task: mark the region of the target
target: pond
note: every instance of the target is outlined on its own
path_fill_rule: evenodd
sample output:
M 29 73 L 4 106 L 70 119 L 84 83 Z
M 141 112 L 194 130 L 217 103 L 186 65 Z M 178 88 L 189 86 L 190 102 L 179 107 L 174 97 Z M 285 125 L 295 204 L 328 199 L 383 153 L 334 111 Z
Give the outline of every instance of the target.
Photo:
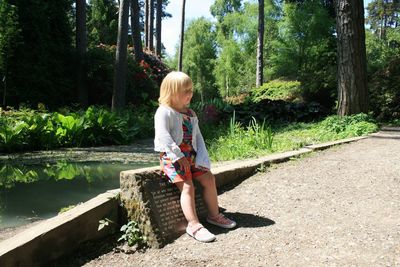
M 14 227 L 29 223 L 36 220 L 49 218 L 58 214 L 61 209 L 84 202 L 95 196 L 108 190 L 119 188 L 119 173 L 124 170 L 134 169 L 158 165 L 156 162 L 137 163 L 105 162 L 70 162 L 61 160 L 54 163 L 37 164 L 32 165 L 0 163 L 0 228 Z

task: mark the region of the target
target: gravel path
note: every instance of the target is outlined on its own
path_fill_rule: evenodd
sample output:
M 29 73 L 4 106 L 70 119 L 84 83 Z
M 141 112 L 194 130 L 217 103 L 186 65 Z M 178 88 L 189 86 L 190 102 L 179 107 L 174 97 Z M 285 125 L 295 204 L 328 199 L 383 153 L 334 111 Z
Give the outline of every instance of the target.
M 265 172 L 257 174 L 241 182 L 222 189 L 219 196 L 220 206 L 226 209 L 226 213 L 237 220 L 239 227 L 228 232 L 209 226 L 209 230 L 217 234 L 217 241 L 207 244 L 200 243 L 185 235 L 161 249 L 149 249 L 144 252 L 136 252 L 132 254 L 119 253 L 114 249 L 96 258 L 84 260 L 84 266 L 322 266 L 400 266 L 400 131 L 384 132 L 354 143 L 343 145 L 287 162 L 269 167 Z

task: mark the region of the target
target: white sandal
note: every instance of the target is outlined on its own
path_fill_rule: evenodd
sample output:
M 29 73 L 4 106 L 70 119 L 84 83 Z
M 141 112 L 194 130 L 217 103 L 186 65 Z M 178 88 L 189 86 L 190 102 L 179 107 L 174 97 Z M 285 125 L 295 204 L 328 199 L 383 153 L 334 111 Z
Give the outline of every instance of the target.
M 209 232 L 202 224 L 198 223 L 197 225 L 191 226 L 188 225 L 186 229 L 186 233 L 190 236 L 197 240 L 201 242 L 210 242 L 216 239 L 215 235 Z

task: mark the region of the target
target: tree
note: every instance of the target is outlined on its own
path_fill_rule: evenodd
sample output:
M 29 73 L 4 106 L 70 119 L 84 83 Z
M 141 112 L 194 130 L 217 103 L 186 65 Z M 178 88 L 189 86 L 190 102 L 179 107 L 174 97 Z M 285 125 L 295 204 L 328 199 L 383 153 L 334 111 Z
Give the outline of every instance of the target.
M 148 37 L 150 33 L 149 32 L 149 22 L 150 10 L 150 6 L 149 4 L 150 0 L 145 0 L 144 5 L 145 12 L 144 17 L 144 38 L 145 48 L 148 49 L 149 47 L 149 37 Z
M 16 106 L 22 102 L 35 107 L 38 102 L 43 103 L 49 108 L 53 108 L 57 106 L 67 105 L 77 100 L 76 93 L 76 84 L 75 51 L 72 38 L 73 34 L 71 25 L 72 6 L 70 0 L 57 0 L 49 1 L 44 4 L 43 1 L 33 1 L 13 0 L 17 11 L 19 28 L 21 29 L 19 41 L 16 45 L 12 58 L 8 61 L 7 98 L 8 105 L 12 105 Z
M 272 43 L 272 53 L 267 57 L 270 64 L 269 70 L 264 70 L 271 75 L 270 79 L 283 78 L 291 80 L 301 81 L 302 97 L 305 101 L 316 101 L 330 109 L 334 105 L 337 98 L 337 57 L 336 53 L 337 47 L 337 41 L 335 35 L 335 17 L 331 6 L 321 1 L 297 1 L 284 2 L 281 16 L 278 23 L 279 27 L 278 37 Z
M 256 87 L 262 86 L 263 82 L 263 63 L 264 57 L 263 59 L 264 41 L 264 0 L 258 0 L 258 8 L 259 12 L 258 19 L 258 28 L 257 49 L 257 59 L 256 80 Z
M 137 62 L 141 62 L 144 59 L 143 52 L 141 37 L 140 22 L 139 20 L 140 16 L 140 9 L 138 0 L 131 0 L 131 24 L 132 36 L 133 44 L 134 48 L 135 58 Z
M 213 16 L 217 18 L 218 22 L 222 22 L 224 17 L 228 14 L 240 11 L 241 7 L 241 4 L 242 0 L 216 0 L 212 6 L 210 7 L 210 11 Z
M 363 1 L 335 0 L 338 48 L 338 115 L 342 116 L 347 115 L 355 114 L 368 111 L 368 96 L 366 76 L 366 55 L 365 40 L 364 17 L 364 10 Z
M 227 15 L 230 14 L 236 13 L 241 11 L 242 5 L 242 0 L 216 0 L 212 6 L 210 7 L 210 11 L 212 15 L 216 18 L 217 18 L 217 32 L 219 36 L 218 38 L 221 39 L 225 39 L 229 36 L 230 30 L 228 26 L 223 23 L 224 20 Z
M 182 0 L 181 18 L 181 25 L 180 42 L 179 50 L 178 63 L 178 71 L 182 71 L 182 59 L 183 53 L 184 35 L 185 15 L 185 6 L 186 0 Z
M 88 105 L 88 93 L 87 89 L 85 85 L 86 71 L 85 62 L 86 62 L 85 58 L 87 49 L 86 13 L 86 0 L 76 0 L 76 41 L 77 61 L 78 65 L 77 72 L 77 83 L 78 95 L 79 101 L 84 107 Z
M 157 0 L 156 5 L 156 54 L 160 57 L 161 57 L 161 53 L 162 45 L 161 38 L 162 22 L 162 18 L 163 14 L 162 9 L 163 1 L 161 0 Z
M 399 26 L 400 21 L 399 17 L 400 13 L 400 0 L 374 0 L 369 3 L 367 7 L 368 14 L 367 18 L 367 22 L 372 30 L 378 35 L 380 39 L 386 39 L 386 29 L 391 27 L 395 28 Z
M 148 47 L 150 51 L 154 51 L 154 0 L 149 0 L 149 17 L 148 24 L 149 22 L 148 29 Z
M 12 56 L 14 52 L 19 34 L 20 34 L 20 30 L 18 26 L 18 20 L 16 7 L 9 4 L 4 1 L 0 2 L 0 79 L 3 83 L 3 99 L 2 103 L 3 107 L 6 107 L 7 86 L 8 66 L 8 62 Z
M 183 65 L 185 70 L 192 78 L 195 92 L 199 94 L 203 103 L 205 98 L 209 99 L 218 95 L 215 85 L 215 78 L 213 74 L 214 70 L 216 55 L 216 50 L 215 33 L 212 22 L 203 17 L 201 17 L 190 22 L 186 29 L 184 42 L 185 50 Z
M 117 39 L 118 21 L 117 12 L 118 14 L 118 7 L 115 0 L 90 0 L 90 16 L 88 21 L 88 25 L 89 43 L 91 46 L 101 44 L 115 44 L 115 40 Z
M 112 110 L 114 111 L 122 109 L 125 105 L 126 83 L 127 59 L 128 20 L 129 18 L 129 0 L 120 0 L 119 14 L 118 27 L 118 34 L 116 54 L 116 58 L 114 76 L 114 81 L 112 101 Z

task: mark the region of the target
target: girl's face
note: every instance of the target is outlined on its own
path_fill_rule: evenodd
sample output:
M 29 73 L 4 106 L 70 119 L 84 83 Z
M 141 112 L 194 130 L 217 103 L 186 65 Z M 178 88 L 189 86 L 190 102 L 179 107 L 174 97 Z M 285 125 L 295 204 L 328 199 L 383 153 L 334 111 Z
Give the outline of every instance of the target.
M 178 103 L 183 107 L 187 107 L 190 103 L 193 96 L 193 92 L 192 88 L 187 88 L 189 89 L 186 89 L 181 92 L 180 93 L 178 97 Z

